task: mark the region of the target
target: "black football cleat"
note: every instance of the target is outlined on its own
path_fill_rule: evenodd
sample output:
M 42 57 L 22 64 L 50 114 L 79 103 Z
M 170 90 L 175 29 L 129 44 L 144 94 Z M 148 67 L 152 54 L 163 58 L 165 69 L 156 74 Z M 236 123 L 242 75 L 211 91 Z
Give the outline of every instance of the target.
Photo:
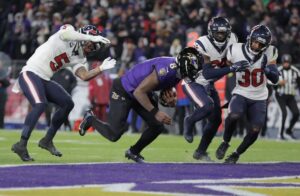
M 132 153 L 132 152 L 129 148 L 125 153 L 125 157 L 129 159 L 130 161 L 130 159 L 136 162 L 137 163 L 145 163 L 144 158 L 144 157 L 139 154 L 136 154 Z
M 206 162 L 214 162 L 210 157 L 207 152 L 200 152 L 196 150 L 193 155 L 193 157 L 194 159 Z
M 15 153 L 20 157 L 22 161 L 26 161 L 26 162 L 30 161 L 34 161 L 34 159 L 30 157 L 30 156 L 26 147 L 26 146 L 20 144 L 20 142 L 16 142 L 18 143 L 13 144 L 11 150 Z
M 50 141 L 46 141 L 45 137 L 44 139 L 43 137 L 39 142 L 38 146 L 43 149 L 47 150 L 48 151 L 53 155 L 60 157 L 62 157 L 62 153 L 58 151 L 54 145 L 52 140 Z
M 236 162 L 237 162 L 239 158 L 239 154 L 235 152 L 234 152 L 226 158 L 224 163 L 229 164 L 236 164 Z
M 184 136 L 185 140 L 189 143 L 192 143 L 193 141 L 193 136 L 194 138 L 193 132 L 193 128 L 190 124 L 189 126 L 188 117 L 187 115 L 184 119 Z
M 91 110 L 87 110 L 82 121 L 79 126 L 79 133 L 82 137 L 83 136 L 85 135 L 87 130 L 91 127 L 92 123 L 92 118 L 94 115 L 92 111 Z
M 286 136 L 291 139 L 293 140 L 297 140 L 297 137 L 292 133 L 294 132 L 286 132 Z
M 216 158 L 220 160 L 223 159 L 226 153 L 226 152 L 230 145 L 226 142 L 222 142 L 219 146 L 216 151 Z

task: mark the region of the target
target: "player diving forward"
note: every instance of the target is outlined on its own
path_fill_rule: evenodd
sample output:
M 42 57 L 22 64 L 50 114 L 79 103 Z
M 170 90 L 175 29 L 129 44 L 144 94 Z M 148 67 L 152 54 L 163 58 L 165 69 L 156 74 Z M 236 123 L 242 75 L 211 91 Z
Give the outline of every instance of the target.
M 130 109 L 134 109 L 143 119 L 147 123 L 148 127 L 142 134 L 139 140 L 125 152 L 125 157 L 139 163 L 144 163 L 144 157 L 140 154 L 142 150 L 157 138 L 165 129 L 164 124 L 171 124 L 171 118 L 165 113 L 159 110 L 157 101 L 153 97 L 153 92 L 159 90 L 164 91 L 176 86 L 177 83 L 182 79 L 194 80 L 195 77 L 203 63 L 202 57 L 195 48 L 185 48 L 180 52 L 176 58 L 172 57 L 160 57 L 151 59 L 136 65 L 123 76 L 113 81 L 111 92 L 108 118 L 107 122 L 99 121 L 89 110 L 86 114 L 80 126 L 80 131 L 81 135 L 84 135 L 87 129 L 91 126 L 95 128 L 102 136 L 113 142 L 117 142 L 128 128 L 127 123 L 127 119 Z M 171 102 L 176 103 L 176 99 L 172 99 Z
M 114 68 L 116 61 L 109 58 L 105 59 L 101 66 L 91 70 L 87 71 L 87 61 L 86 56 L 93 52 L 97 51 L 104 45 L 111 42 L 102 36 L 95 26 L 88 25 L 79 29 L 79 32 L 75 31 L 74 27 L 70 25 L 63 25 L 58 32 L 51 36 L 45 43 L 38 47 L 32 56 L 28 59 L 19 76 L 18 81 L 14 87 L 14 92 L 22 91 L 32 106 L 32 110 L 26 116 L 20 140 L 12 146 L 12 151 L 16 153 L 23 161 L 33 161 L 28 152 L 27 145 L 29 139 L 32 131 L 36 124 L 40 116 L 44 112 L 48 102 L 54 103 L 59 106 L 52 118 L 50 126 L 44 138 L 39 141 L 39 147 L 47 150 L 53 155 L 61 157 L 62 153 L 57 150 L 53 143 L 53 139 L 57 131 L 68 116 L 74 105 L 70 95 L 58 84 L 50 80 L 53 74 L 60 69 L 69 66 L 73 67 L 76 76 L 86 81 L 91 79 L 100 73 L 104 70 Z

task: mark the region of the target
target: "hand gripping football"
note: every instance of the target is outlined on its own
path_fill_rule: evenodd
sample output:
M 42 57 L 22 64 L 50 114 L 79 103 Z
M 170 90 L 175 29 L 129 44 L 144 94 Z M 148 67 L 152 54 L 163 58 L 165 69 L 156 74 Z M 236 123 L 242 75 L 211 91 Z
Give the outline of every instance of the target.
M 167 107 L 174 107 L 176 106 L 177 98 L 177 94 L 175 88 L 171 88 L 169 89 L 161 90 L 159 96 L 159 102 L 162 106 Z

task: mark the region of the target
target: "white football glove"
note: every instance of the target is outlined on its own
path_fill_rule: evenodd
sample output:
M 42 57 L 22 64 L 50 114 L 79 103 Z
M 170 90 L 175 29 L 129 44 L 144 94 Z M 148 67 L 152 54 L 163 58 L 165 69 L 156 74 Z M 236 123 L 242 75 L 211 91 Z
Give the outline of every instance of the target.
M 109 58 L 106 58 L 100 66 L 100 71 L 102 71 L 114 68 L 116 63 L 116 60 L 111 58 L 112 57 L 107 57 Z
M 90 41 L 95 42 L 100 42 L 106 44 L 110 44 L 111 43 L 110 40 L 102 36 L 98 35 L 99 36 L 91 36 Z

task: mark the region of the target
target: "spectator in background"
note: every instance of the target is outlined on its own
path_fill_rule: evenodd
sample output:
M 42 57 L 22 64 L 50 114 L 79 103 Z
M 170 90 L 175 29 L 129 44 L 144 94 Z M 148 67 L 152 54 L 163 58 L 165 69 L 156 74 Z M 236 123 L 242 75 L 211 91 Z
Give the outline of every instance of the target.
M 112 80 L 109 75 L 110 74 L 104 73 L 102 73 L 97 76 L 91 80 L 89 82 L 89 98 L 92 106 L 92 110 L 96 117 L 102 121 L 106 121 L 107 117 L 107 111 L 109 104 L 109 95 L 112 84 Z M 93 66 L 95 67 L 99 66 L 99 64 L 94 62 Z
M 7 94 L 6 90 L 7 88 L 10 84 L 9 77 L 8 79 L 7 73 L 3 67 L 2 61 L 0 61 L 0 129 L 2 129 L 4 128 L 4 124 L 5 108 L 6 103 L 7 99 Z

